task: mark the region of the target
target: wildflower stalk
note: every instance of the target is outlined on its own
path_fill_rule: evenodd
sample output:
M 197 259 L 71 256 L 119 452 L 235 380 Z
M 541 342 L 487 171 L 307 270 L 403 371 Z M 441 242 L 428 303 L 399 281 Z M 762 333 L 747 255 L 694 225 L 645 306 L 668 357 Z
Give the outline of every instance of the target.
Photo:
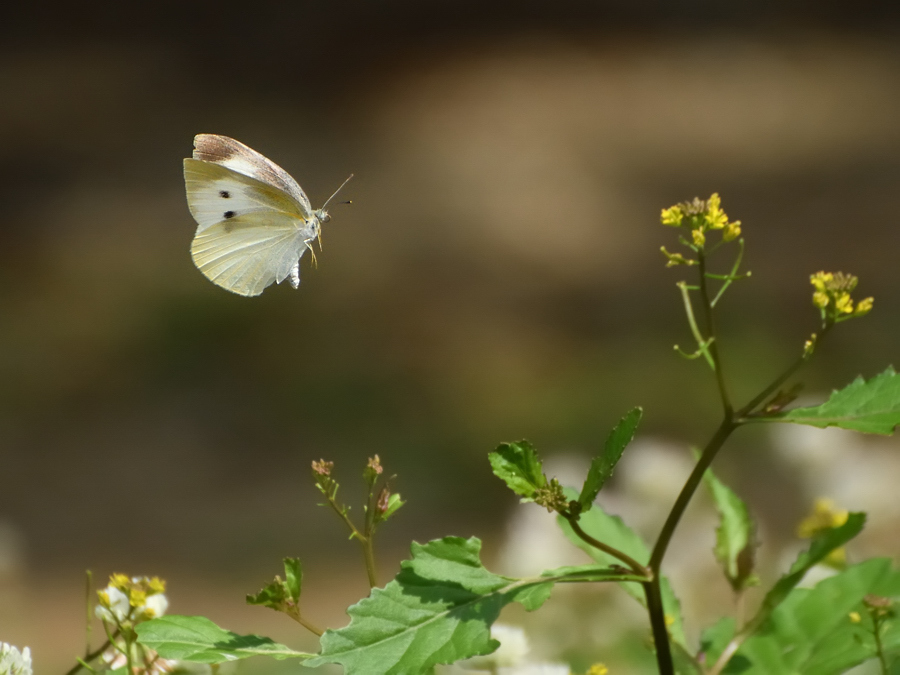
M 341 508 L 334 499 L 326 495 L 327 500 L 329 504 L 335 512 L 345 523 L 351 531 L 353 538 L 357 539 L 362 547 L 364 560 L 369 584 L 371 589 L 377 585 L 377 579 L 374 552 L 374 548 L 372 540 L 371 531 L 367 534 L 359 531 L 347 514 L 345 509 Z
M 724 291 L 737 277 L 743 250 L 743 241 L 739 240 L 740 249 L 731 273 L 723 278 L 707 273 L 707 259 L 711 250 L 704 250 L 705 240 L 702 227 L 692 231 L 694 243 L 682 241 L 697 254 L 699 286 L 689 287 L 684 281 L 677 284 L 683 296 L 688 322 L 699 347 L 698 356 L 702 354 L 714 371 L 723 412 L 721 423 L 707 443 L 667 517 L 654 546 L 647 567 L 651 577 L 644 584 L 649 616 L 652 628 L 659 672 L 663 675 L 674 675 L 674 670 L 662 599 L 660 568 L 676 528 L 702 479 L 723 446 L 735 429 L 748 422 L 752 416 L 766 413 L 757 411 L 803 365 L 812 357 L 816 347 L 836 323 L 848 317 L 865 315 L 871 308 L 872 300 L 867 298 L 854 310 L 849 294 L 855 286 L 856 278 L 850 275 L 818 273 L 810 278 L 817 291 L 812 302 L 821 309 L 823 322 L 818 336 L 813 335 L 807 342 L 800 357 L 789 366 L 745 405 L 735 411 L 727 389 L 718 346 L 714 310 Z M 708 673 L 719 674 L 752 630 L 752 621 L 740 630 Z M 684 213 L 694 205 L 663 210 L 663 224 L 681 226 L 685 218 Z M 700 291 L 704 331 L 700 330 L 689 295 L 691 289 Z M 725 282 L 713 299 L 709 290 L 708 279 L 719 279 Z M 704 207 L 710 213 L 712 200 Z M 722 223 L 728 219 L 721 213 Z M 693 220 L 691 228 L 699 221 Z

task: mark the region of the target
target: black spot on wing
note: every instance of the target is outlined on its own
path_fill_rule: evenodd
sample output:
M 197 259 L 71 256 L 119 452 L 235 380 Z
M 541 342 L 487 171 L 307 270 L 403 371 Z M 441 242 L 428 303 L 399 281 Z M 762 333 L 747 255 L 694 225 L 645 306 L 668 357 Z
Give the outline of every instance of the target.
M 234 211 L 227 211 L 223 214 L 225 219 L 229 219 L 233 218 L 236 214 Z
M 230 198 L 230 192 L 226 190 L 221 190 L 219 193 L 220 197 L 225 198 Z

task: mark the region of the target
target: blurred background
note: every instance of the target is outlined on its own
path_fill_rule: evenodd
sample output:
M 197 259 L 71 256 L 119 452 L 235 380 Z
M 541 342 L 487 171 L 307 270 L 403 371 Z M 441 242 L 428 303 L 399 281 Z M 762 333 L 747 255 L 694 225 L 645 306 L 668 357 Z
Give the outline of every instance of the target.
M 672 344 L 692 345 L 675 284 L 686 270 L 666 269 L 658 247 L 677 248 L 676 232 L 658 224 L 661 207 L 717 191 L 730 218 L 742 220 L 751 280 L 735 284 L 722 304 L 720 350 L 737 399 L 746 401 L 792 359 L 817 323 L 808 275 L 822 268 L 860 276 L 857 297 L 876 296 L 873 314 L 838 329 L 802 377 L 809 400 L 900 360 L 900 294 L 896 283 L 900 170 L 900 10 L 895 3 L 705 2 L 382 1 L 182 2 L 14 4 L 0 22 L 0 640 L 32 648 L 38 673 L 66 671 L 84 645 L 84 569 L 92 569 L 100 586 L 112 571 L 166 577 L 173 614 L 204 614 L 233 631 L 264 633 L 303 650 L 316 645 L 287 619 L 242 601 L 280 570 L 281 556 L 300 556 L 306 563 L 306 614 L 322 626 L 344 625 L 343 608 L 368 592 L 360 556 L 332 514 L 320 508 L 308 471 L 315 458 L 334 460 L 345 501 L 357 505 L 365 459 L 377 452 L 408 504 L 382 532 L 382 582 L 393 576 L 410 543 L 450 534 L 485 537 L 485 560 L 495 571 L 507 572 L 547 545 L 521 538 L 540 528 L 490 472 L 485 455 L 500 442 L 528 437 L 574 483 L 615 422 L 635 404 L 646 409 L 638 440 L 604 499 L 653 538 L 690 463 L 689 444 L 702 444 L 718 421 L 718 402 L 709 370 L 674 355 Z M 285 167 L 319 206 L 350 173 L 355 173 L 324 232 L 318 270 L 302 261 L 302 288 L 272 287 L 256 300 L 228 294 L 196 271 L 188 253 L 195 226 L 185 204 L 181 162 L 200 131 L 234 136 Z M 764 575 L 775 575 L 813 498 L 826 495 L 872 514 L 857 555 L 897 554 L 896 441 L 801 431 L 746 429 L 737 434 L 716 465 L 760 519 Z M 707 618 L 731 611 L 725 583 L 689 588 L 711 543 L 715 517 L 701 494 L 692 508 L 699 535 L 686 523 L 670 565 L 674 577 L 684 550 L 682 597 L 694 637 Z M 588 644 L 601 629 L 586 625 L 567 657 L 640 665 L 643 658 Z M 556 606 L 556 621 L 588 594 L 567 588 Z M 638 612 L 632 633 L 642 641 L 647 628 Z

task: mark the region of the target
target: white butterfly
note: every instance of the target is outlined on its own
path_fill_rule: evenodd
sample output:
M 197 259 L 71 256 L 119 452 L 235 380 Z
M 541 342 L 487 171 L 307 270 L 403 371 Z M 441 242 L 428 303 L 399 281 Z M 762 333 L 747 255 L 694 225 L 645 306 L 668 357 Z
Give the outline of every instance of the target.
M 191 249 L 193 262 L 207 278 L 221 287 L 243 296 L 256 296 L 274 282 L 280 283 L 288 277 L 295 290 L 299 285 L 299 259 L 308 247 L 313 255 L 312 242 L 320 237 L 320 225 L 331 220 L 324 208 L 352 176 L 348 178 L 322 208 L 313 210 L 307 197 L 294 179 L 278 165 L 247 146 L 229 137 L 211 134 L 195 135 L 193 158 L 184 159 L 184 174 L 188 206 L 198 225 Z

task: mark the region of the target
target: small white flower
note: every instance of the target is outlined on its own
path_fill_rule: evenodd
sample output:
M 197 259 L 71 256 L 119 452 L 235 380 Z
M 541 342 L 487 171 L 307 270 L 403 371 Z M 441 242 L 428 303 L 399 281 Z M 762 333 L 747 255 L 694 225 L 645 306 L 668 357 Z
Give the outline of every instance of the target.
M 108 607 L 101 605 L 97 605 L 95 612 L 96 616 L 104 621 L 118 623 L 123 622 L 129 615 L 131 609 L 128 596 L 116 587 L 110 585 L 100 592 L 106 595 Z
M 520 628 L 501 624 L 494 624 L 491 628 L 491 637 L 500 642 L 500 646 L 493 653 L 464 660 L 459 665 L 467 669 L 493 671 L 500 668 L 516 666 L 524 662 L 525 658 L 529 651 L 529 646 L 524 630 Z
M 167 598 L 163 593 L 159 593 L 147 597 L 145 603 L 138 610 L 139 616 L 150 619 L 154 618 L 158 618 L 164 615 L 168 607 L 168 602 Z
M 15 647 L 6 643 L 0 642 L 0 675 L 32 675 L 32 662 L 29 648 L 25 647 L 21 652 Z

